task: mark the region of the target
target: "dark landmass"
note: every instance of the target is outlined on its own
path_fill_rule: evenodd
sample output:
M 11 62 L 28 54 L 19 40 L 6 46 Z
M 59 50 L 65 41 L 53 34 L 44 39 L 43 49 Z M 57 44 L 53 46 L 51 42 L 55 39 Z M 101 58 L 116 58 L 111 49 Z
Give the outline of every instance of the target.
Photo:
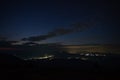
M 36 45 L 32 46 L 28 44 L 20 45 L 11 45 L 10 43 L 2 42 L 0 44 L 0 72 L 1 76 L 0 78 L 4 80 L 9 80 L 11 79 L 20 80 L 61 80 L 67 79 L 68 80 L 97 80 L 116 79 L 120 79 L 119 75 L 120 69 L 120 54 L 112 53 L 106 53 L 92 52 L 86 51 L 88 52 L 83 51 L 82 53 L 72 54 L 64 50 L 62 45 L 54 44 L 46 44 Z M 55 55 L 54 56 L 53 58 L 46 58 L 45 54 L 47 54 L 47 56 L 51 55 Z M 43 56 L 46 59 L 41 59 L 39 58 Z M 77 46 L 72 46 L 72 48 L 75 47 Z M 83 47 L 86 48 L 86 46 Z M 88 50 L 88 45 L 87 48 Z
M 31 80 L 52 80 L 50 79 L 55 80 L 67 79 L 72 80 L 80 79 L 87 80 L 98 80 L 115 79 L 120 78 L 119 75 L 119 69 L 120 65 L 119 60 L 120 62 L 120 56 L 114 56 L 116 55 L 105 57 L 103 61 L 102 59 L 101 62 L 89 60 L 83 61 L 85 60 L 79 60 L 73 59 L 69 60 L 65 59 L 56 59 L 50 60 L 46 59 L 42 60 L 29 60 L 25 61 L 18 58 L 14 56 L 7 54 L 0 54 L 0 68 L 1 78 L 5 79 L 3 80 L 9 79 L 7 80 L 11 79 L 24 80 L 24 79 Z

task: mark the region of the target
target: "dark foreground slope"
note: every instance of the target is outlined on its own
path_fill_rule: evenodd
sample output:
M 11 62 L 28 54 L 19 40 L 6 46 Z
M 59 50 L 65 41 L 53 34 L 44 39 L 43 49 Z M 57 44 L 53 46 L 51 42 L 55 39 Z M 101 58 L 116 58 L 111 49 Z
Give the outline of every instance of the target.
M 0 54 L 0 71 L 1 75 L 0 80 L 7 80 L 13 79 L 20 80 L 52 80 L 83 80 L 101 80 L 112 79 L 114 80 L 119 78 L 120 80 L 119 73 L 116 72 L 119 72 L 119 58 L 116 57 L 112 58 L 107 58 L 105 61 L 105 58 L 103 64 L 99 64 L 95 62 L 79 60 L 72 59 L 70 60 L 63 59 L 45 60 L 33 60 L 25 61 L 18 58 L 14 56 L 6 54 Z M 112 66 L 113 65 L 115 66 Z

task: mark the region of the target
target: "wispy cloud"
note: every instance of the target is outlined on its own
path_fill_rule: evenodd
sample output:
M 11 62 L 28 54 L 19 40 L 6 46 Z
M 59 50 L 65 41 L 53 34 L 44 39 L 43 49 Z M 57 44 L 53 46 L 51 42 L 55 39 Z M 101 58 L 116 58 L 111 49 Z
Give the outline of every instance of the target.
M 95 24 L 91 23 L 76 23 L 69 26 L 71 27 L 68 28 L 64 28 L 64 27 L 56 29 L 52 31 L 47 33 L 48 34 L 43 35 L 33 36 L 27 38 L 23 38 L 22 41 L 40 41 L 45 40 L 50 38 L 59 36 L 69 34 L 75 32 L 79 32 L 89 28 L 93 26 Z

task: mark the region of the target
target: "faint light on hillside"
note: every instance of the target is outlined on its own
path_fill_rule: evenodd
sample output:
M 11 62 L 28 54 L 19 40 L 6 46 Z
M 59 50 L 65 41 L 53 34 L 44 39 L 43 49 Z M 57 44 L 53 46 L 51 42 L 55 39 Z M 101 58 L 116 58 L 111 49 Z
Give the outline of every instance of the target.
M 67 59 L 73 59 L 71 57 L 67 57 Z
M 43 56 L 30 58 L 27 60 L 36 59 L 50 59 L 50 60 L 54 58 L 54 55 L 45 55 Z
M 88 60 L 88 58 L 82 57 L 81 60 Z
M 75 57 L 75 59 L 80 59 L 80 57 Z

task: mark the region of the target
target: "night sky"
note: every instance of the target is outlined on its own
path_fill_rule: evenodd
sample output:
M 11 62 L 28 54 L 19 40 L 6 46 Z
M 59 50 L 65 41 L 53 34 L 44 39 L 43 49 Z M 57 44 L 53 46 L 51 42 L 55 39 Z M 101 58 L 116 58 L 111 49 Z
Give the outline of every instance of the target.
M 116 43 L 118 44 L 120 40 L 119 35 L 120 34 L 119 30 L 120 22 L 119 24 L 120 19 L 119 12 L 119 5 L 117 2 L 113 2 L 98 0 L 95 2 L 90 0 L 86 1 L 86 0 L 81 1 L 69 0 L 68 1 L 62 0 L 64 1 L 60 0 L 52 1 L 53 0 L 44 1 L 44 2 L 40 0 L 36 1 L 37 0 L 27 0 L 21 1 L 23 0 L 17 1 L 18 0 L 14 1 L 9 0 L 9 1 L 2 0 L 1 2 L 0 0 L 0 35 L 1 37 L 5 37 L 9 40 L 19 40 L 33 36 L 45 35 L 52 31 L 53 31 L 58 28 L 69 28 L 72 24 L 79 23 L 86 23 L 90 22 L 95 24 L 94 26 L 87 29 L 83 30 L 79 32 L 75 32 L 64 35 L 57 36 L 45 39 L 46 40 L 39 41 L 42 43 L 50 42 L 51 43 L 57 42 L 61 42 L 65 44 L 110 44 Z

